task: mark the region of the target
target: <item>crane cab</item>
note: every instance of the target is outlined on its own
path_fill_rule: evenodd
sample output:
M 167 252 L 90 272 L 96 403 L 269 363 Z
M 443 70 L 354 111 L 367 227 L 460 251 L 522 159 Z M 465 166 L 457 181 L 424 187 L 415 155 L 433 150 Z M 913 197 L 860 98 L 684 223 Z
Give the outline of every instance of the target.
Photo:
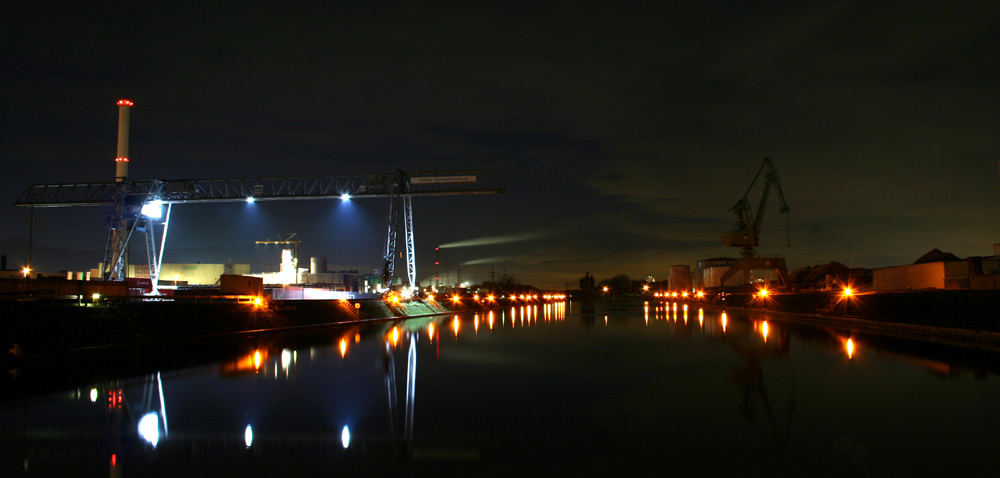
M 720 234 L 720 242 L 722 246 L 729 247 L 757 247 L 757 242 L 756 237 L 750 230 L 744 230 Z

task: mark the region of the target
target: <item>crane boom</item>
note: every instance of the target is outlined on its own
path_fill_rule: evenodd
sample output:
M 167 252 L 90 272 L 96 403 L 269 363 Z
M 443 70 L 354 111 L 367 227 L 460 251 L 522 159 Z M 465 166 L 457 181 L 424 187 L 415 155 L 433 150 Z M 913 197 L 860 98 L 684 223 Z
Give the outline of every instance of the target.
M 783 213 L 788 213 L 790 209 L 784 197 L 777 171 L 769 158 L 765 158 L 762 164 L 744 195 L 729 211 L 738 217 L 736 224 L 731 232 L 722 234 L 720 238 L 721 245 L 728 247 L 742 247 L 742 256 L 751 258 L 754 254 L 754 250 L 759 244 L 759 238 L 768 201 L 773 186 L 780 202 L 779 211 Z M 748 197 L 757 181 L 766 170 L 763 193 L 756 214 L 753 213 Z

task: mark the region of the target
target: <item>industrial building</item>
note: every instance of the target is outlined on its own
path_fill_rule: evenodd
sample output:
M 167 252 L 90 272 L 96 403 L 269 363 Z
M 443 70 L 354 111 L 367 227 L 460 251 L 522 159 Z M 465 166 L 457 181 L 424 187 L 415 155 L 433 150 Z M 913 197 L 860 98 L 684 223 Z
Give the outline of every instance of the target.
M 265 285 L 305 284 L 335 290 L 355 292 L 364 292 L 369 278 L 361 274 L 357 270 L 339 271 L 328 271 L 326 257 L 311 257 L 309 268 L 296 268 L 296 262 L 290 249 L 283 249 L 279 272 L 252 273 L 250 263 L 227 262 L 223 264 L 209 263 L 186 264 L 182 263 L 162 263 L 160 280 L 184 282 L 189 285 L 218 285 L 223 275 L 247 276 L 261 278 Z M 129 277 L 134 278 L 146 279 L 150 278 L 148 264 L 128 265 Z M 99 278 L 99 269 L 92 269 L 90 273 Z
M 962 260 L 953 254 L 934 249 L 912 263 L 914 264 L 873 269 L 873 290 L 882 291 L 914 290 L 925 289 L 980 290 L 1000 289 L 1000 244 L 995 244 L 993 256 L 973 256 Z
M 354 292 L 373 292 L 373 290 L 369 290 L 369 284 L 374 285 L 376 282 L 369 282 L 369 278 L 361 274 L 357 270 L 335 271 L 329 271 L 327 268 L 327 258 L 314 256 L 310 258 L 310 267 L 300 274 L 299 284 L 322 285 L 338 290 Z
M 717 257 L 698 261 L 694 276 L 694 283 L 696 288 L 715 288 L 723 286 L 721 279 L 730 269 L 737 260 L 736 258 L 722 257 Z M 742 276 L 733 276 L 726 281 L 724 287 L 735 287 L 743 284 L 743 280 Z
M 183 281 L 190 285 L 215 285 L 219 283 L 220 278 L 223 274 L 244 275 L 250 275 L 250 263 L 226 263 L 207 264 L 199 263 L 194 264 L 178 263 L 162 263 L 160 270 L 160 279 L 166 281 Z M 128 277 L 150 279 L 149 266 L 145 264 L 129 264 L 128 269 Z M 99 269 L 91 271 L 93 276 L 100 277 Z

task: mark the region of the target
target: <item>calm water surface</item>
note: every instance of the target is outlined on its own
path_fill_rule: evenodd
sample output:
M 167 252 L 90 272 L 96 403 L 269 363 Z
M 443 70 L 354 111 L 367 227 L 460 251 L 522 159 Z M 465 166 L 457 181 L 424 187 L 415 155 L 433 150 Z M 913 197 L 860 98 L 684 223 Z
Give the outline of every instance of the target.
M 998 360 L 994 353 L 854 335 L 848 332 L 785 324 L 767 316 L 670 305 L 624 301 L 585 306 L 578 302 L 513 308 L 487 313 L 320 329 L 134 352 L 106 358 L 11 370 L 3 384 L 8 398 L 0 410 L 3 462 L 0 475 L 143 476 L 489 475 L 869 476 L 996 476 L 1000 426 Z

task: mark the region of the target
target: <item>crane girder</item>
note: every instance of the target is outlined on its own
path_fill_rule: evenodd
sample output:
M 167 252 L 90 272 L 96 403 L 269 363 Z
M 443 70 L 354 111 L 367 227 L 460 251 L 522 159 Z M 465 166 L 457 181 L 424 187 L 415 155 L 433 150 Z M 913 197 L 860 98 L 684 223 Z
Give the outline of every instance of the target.
M 488 170 L 403 173 L 399 171 L 383 174 L 332 176 L 307 176 L 173 180 L 152 179 L 148 180 L 126 180 L 119 182 L 48 184 L 31 185 L 13 205 L 26 207 L 111 206 L 115 204 L 116 194 L 122 193 L 127 197 L 150 197 L 163 203 L 200 203 L 244 201 L 252 197 L 255 201 L 339 198 L 345 194 L 353 198 L 372 197 L 390 197 L 394 194 L 391 185 L 399 182 L 398 175 L 405 174 L 407 181 L 405 194 L 411 196 L 428 196 L 482 194 L 502 194 L 504 190 Z

